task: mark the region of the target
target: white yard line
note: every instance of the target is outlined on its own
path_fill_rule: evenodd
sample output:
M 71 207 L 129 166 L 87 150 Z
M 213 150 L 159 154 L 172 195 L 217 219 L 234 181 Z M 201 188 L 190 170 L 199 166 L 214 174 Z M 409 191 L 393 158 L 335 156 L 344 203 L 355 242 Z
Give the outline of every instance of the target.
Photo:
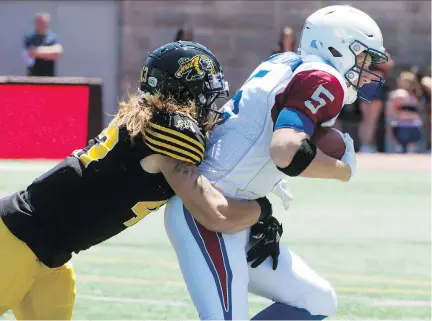
M 403 300 L 379 300 L 371 302 L 371 305 L 375 306 L 402 307 L 431 307 L 431 301 Z
M 139 298 L 115 297 L 107 297 L 88 295 L 78 295 L 78 299 L 90 300 L 95 301 L 101 301 L 119 303 L 141 303 L 151 305 L 171 306 L 182 307 L 187 306 L 190 304 L 184 301 L 162 300 L 149 299 Z

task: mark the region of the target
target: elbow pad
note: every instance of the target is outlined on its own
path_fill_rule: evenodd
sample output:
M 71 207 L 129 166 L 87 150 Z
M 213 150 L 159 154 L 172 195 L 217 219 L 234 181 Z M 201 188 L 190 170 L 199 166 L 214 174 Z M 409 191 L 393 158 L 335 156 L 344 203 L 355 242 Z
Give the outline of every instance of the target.
M 291 161 L 290 165 L 284 168 L 277 166 L 278 170 L 291 177 L 299 176 L 311 163 L 315 157 L 317 148 L 309 139 L 305 139 Z

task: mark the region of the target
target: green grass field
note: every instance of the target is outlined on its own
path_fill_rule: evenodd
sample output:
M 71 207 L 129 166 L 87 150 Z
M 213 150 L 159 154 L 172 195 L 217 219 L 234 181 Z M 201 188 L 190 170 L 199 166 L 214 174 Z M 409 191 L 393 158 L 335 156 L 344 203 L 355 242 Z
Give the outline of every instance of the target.
M 282 242 L 296 252 L 318 272 L 332 282 L 338 294 L 339 307 L 338 312 L 332 319 L 413 319 L 431 320 L 431 241 L 430 201 L 431 195 L 430 172 L 389 171 L 359 170 L 353 182 L 349 184 L 335 182 L 301 179 L 291 179 L 289 183 L 295 198 L 289 212 L 284 211 L 277 199 L 272 198 L 276 214 L 284 224 L 284 233 Z M 77 276 L 77 296 L 74 319 L 116 320 L 123 319 L 198 319 L 189 297 L 176 261 L 175 254 L 168 241 L 163 227 L 163 211 L 150 215 L 121 235 L 73 258 Z M 0 162 L 0 196 L 24 186 L 52 163 L 33 162 L 27 167 L 24 162 Z M 250 317 L 269 304 L 267 300 L 250 295 Z M 13 319 L 13 315 L 8 313 L 2 318 Z

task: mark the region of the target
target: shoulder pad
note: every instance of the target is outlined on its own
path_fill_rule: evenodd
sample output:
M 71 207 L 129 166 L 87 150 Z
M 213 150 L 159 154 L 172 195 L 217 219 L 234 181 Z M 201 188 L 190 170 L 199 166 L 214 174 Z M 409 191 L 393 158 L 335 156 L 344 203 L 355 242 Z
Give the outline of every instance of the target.
M 313 69 L 297 71 L 283 92 L 277 96 L 275 105 L 277 110 L 283 110 L 283 108 L 290 108 L 298 110 L 304 114 L 316 125 L 327 121 L 338 115 L 343 107 L 345 94 L 344 89 L 338 78 L 331 73 L 323 70 Z
M 145 143 L 152 151 L 158 153 L 183 161 L 198 164 L 203 160 L 205 148 L 205 137 L 195 121 L 186 115 L 179 113 L 171 113 L 159 111 L 153 115 L 146 130 L 145 137 Z

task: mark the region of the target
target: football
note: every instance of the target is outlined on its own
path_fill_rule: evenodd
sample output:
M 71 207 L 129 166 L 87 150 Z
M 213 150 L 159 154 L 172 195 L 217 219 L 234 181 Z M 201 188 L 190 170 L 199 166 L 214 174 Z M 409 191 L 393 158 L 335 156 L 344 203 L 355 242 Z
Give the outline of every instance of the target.
M 312 142 L 325 154 L 332 157 L 340 160 L 345 152 L 345 144 L 343 139 L 340 133 L 336 129 L 329 127 L 318 127 L 311 139 Z

